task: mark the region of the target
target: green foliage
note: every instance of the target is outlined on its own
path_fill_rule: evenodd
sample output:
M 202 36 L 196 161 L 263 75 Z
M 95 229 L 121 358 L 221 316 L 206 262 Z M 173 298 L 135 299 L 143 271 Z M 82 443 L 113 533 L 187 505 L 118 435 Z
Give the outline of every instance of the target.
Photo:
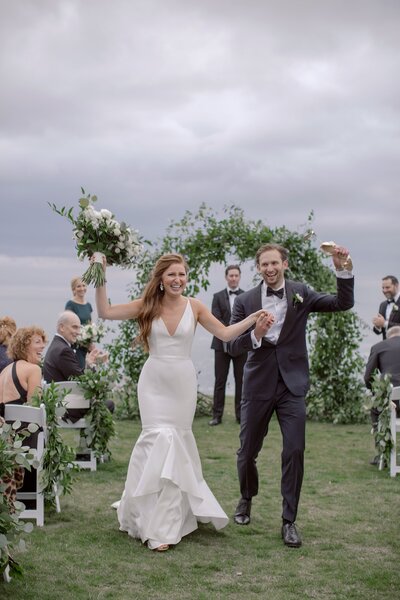
M 84 391 L 85 398 L 90 400 L 90 409 L 85 418 L 88 423 L 88 427 L 85 431 L 85 435 L 87 447 L 93 450 L 97 458 L 99 458 L 105 455 L 111 456 L 111 452 L 109 446 L 110 439 L 115 435 L 114 421 L 110 412 L 106 405 L 106 400 L 110 399 L 113 376 L 108 367 L 103 365 L 97 365 L 95 369 L 87 369 L 78 379 L 80 385 Z
M 26 428 L 21 429 L 21 421 L 16 421 L 12 424 L 0 423 L 0 471 L 1 475 L 0 482 L 0 575 L 8 565 L 12 575 L 21 575 L 22 571 L 20 566 L 15 562 L 10 553 L 14 551 L 24 551 L 25 545 L 23 534 L 31 532 L 33 528 L 32 523 L 25 523 L 19 520 L 19 515 L 25 508 L 23 503 L 14 500 L 4 494 L 7 487 L 6 481 L 13 478 L 15 470 L 21 467 L 30 470 L 32 465 L 36 469 L 37 464 L 28 446 L 23 445 L 24 439 L 39 429 L 36 424 L 31 424 Z
M 377 427 L 372 430 L 375 440 L 375 445 L 380 456 L 380 462 L 383 466 L 390 464 L 390 456 L 394 441 L 392 437 L 390 424 L 391 416 L 391 403 L 390 399 L 392 388 L 390 377 L 387 373 L 382 377 L 377 371 L 373 377 L 371 385 L 372 394 L 367 409 L 376 408 L 379 412 Z
M 198 390 L 197 393 L 197 399 L 195 415 L 196 417 L 205 416 L 212 416 L 213 401 L 212 397 L 205 394 Z
M 223 217 L 219 216 L 203 202 L 196 213 L 186 211 L 182 219 L 170 223 L 162 240 L 154 244 L 148 242 L 138 266 L 136 281 L 130 289 L 131 298 L 138 297 L 147 281 L 152 268 L 158 257 L 164 253 L 177 252 L 185 256 L 190 266 L 190 280 L 187 287 L 188 295 L 195 295 L 202 289 L 207 289 L 210 283 L 208 276 L 211 265 L 215 263 L 226 265 L 234 257 L 240 263 L 253 260 L 260 245 L 270 242 L 278 243 L 289 249 L 289 268 L 286 275 L 290 278 L 303 281 L 318 291 L 334 292 L 336 288 L 336 279 L 331 269 L 325 265 L 324 256 L 313 244 L 314 233 L 311 228 L 313 217 L 311 213 L 301 231 L 293 232 L 283 226 L 273 229 L 260 220 L 247 220 L 242 209 L 235 206 L 225 207 Z M 322 314 L 309 320 L 309 336 L 311 363 L 311 390 L 308 402 L 309 416 L 314 419 L 338 422 L 357 422 L 365 419 L 362 404 L 364 392 L 361 376 L 363 361 L 358 351 L 361 322 L 352 310 L 344 313 Z M 136 385 L 146 354 L 139 348 L 132 349 L 132 342 L 137 332 L 136 324 L 130 320 L 121 323 L 119 336 L 108 350 L 116 367 L 123 370 L 125 378 L 123 399 L 125 415 L 137 413 L 132 407 L 137 406 Z
M 326 420 L 334 423 L 365 422 L 366 416 L 363 406 L 365 391 L 364 383 L 361 377 L 364 362 L 358 350 L 361 339 L 359 318 L 353 311 L 334 313 L 318 313 L 310 323 L 309 340 L 311 349 L 310 354 L 310 372 L 311 386 L 307 398 L 307 413 L 309 418 L 316 420 Z
M 32 400 L 32 404 L 39 406 L 41 402 L 45 404 L 46 410 L 47 436 L 42 465 L 42 480 L 43 492 L 46 500 L 54 505 L 56 495 L 63 495 L 71 493 L 73 483 L 74 471 L 79 469 L 73 462 L 75 455 L 74 450 L 65 444 L 58 425 L 58 419 L 65 413 L 64 402 L 65 392 L 61 395 L 54 383 L 51 383 L 44 388 L 40 397 L 36 396 Z

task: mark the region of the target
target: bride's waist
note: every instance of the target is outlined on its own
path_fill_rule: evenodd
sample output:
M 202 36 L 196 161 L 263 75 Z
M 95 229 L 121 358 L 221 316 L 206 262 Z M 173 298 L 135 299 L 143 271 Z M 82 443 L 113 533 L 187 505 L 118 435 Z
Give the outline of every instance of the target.
M 191 357 L 188 355 L 173 354 L 169 355 L 162 354 L 150 353 L 149 355 L 149 359 L 166 360 L 186 360 L 191 361 Z

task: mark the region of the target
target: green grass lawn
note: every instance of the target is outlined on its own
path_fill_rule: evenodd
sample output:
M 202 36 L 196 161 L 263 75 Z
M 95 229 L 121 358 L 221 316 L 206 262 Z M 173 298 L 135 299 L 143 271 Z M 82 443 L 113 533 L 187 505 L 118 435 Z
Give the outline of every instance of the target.
M 167 553 L 155 553 L 118 530 L 116 512 L 109 506 L 121 495 L 131 448 L 139 433 L 139 423 L 125 421 L 117 423 L 118 436 L 112 444 L 112 462 L 99 465 L 96 473 L 82 472 L 77 476 L 72 495 L 61 499 L 62 513 L 57 515 L 51 508 L 46 510 L 44 528 L 36 528 L 27 538 L 27 551 L 17 557 L 25 572 L 23 580 L 13 579 L 10 584 L 0 583 L 0 597 L 14 600 L 61 599 L 194 599 L 198 600 L 265 598 L 269 600 L 336 599 L 394 599 L 400 596 L 400 478 L 389 478 L 387 470 L 380 472 L 368 463 L 374 452 L 368 425 L 336 425 L 308 423 L 305 478 L 297 523 L 304 539 L 301 549 L 285 548 L 280 537 L 281 514 L 280 465 L 281 439 L 277 421 L 271 423 L 270 433 L 258 462 L 260 474 L 260 495 L 254 499 L 251 525 L 244 527 L 236 526 L 232 520 L 224 530 L 217 532 L 209 525 L 203 525 Z M 220 427 L 209 427 L 205 416 L 195 420 L 194 428 L 206 480 L 228 515 L 232 515 L 239 496 L 235 459 L 238 442 L 238 427 L 229 413 Z

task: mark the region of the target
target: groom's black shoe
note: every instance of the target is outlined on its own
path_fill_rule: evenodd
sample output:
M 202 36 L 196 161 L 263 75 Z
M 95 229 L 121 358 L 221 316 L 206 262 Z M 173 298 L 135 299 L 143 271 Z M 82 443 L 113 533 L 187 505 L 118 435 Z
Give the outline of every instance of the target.
M 296 526 L 294 522 L 287 522 L 282 525 L 282 536 L 285 546 L 297 548 L 302 545 L 302 541 L 297 531 Z
M 222 422 L 220 418 L 212 418 L 214 419 L 210 420 L 208 424 L 211 426 L 216 426 L 220 424 L 222 423 L 220 422 Z
M 251 499 L 241 498 L 236 508 L 234 516 L 234 523 L 241 525 L 246 525 L 250 523 L 251 503 Z

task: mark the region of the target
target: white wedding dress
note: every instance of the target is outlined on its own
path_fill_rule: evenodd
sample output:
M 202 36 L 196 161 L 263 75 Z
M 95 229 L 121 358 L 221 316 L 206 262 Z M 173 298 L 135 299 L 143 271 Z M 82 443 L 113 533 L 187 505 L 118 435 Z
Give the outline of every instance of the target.
M 149 548 L 153 549 L 163 544 L 175 545 L 182 537 L 197 529 L 197 522 L 210 522 L 219 530 L 228 524 L 228 518 L 211 492 L 203 477 L 199 455 L 191 427 L 196 407 L 197 391 L 196 373 L 190 355 L 195 329 L 195 320 L 189 299 L 184 313 L 174 334 L 170 335 L 162 319 L 158 318 L 153 321 L 149 343 L 150 353 L 141 373 L 138 384 L 138 395 L 142 426 L 142 431 L 132 452 L 123 495 L 116 507 L 121 530 L 147 543 Z

